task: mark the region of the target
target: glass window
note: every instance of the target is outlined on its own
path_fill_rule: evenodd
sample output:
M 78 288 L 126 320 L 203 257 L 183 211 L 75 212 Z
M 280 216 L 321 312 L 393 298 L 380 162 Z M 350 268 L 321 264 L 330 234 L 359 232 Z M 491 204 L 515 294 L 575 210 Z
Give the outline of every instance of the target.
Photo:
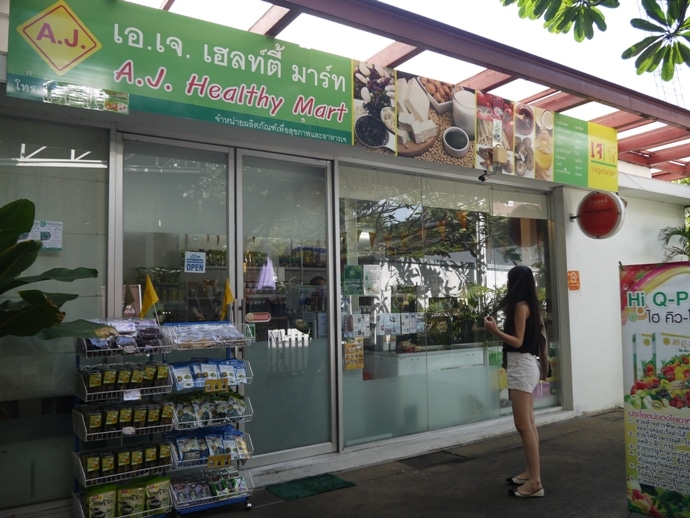
M 157 316 L 161 323 L 182 322 L 219 321 L 221 316 L 223 295 L 228 268 L 227 257 L 227 226 L 228 216 L 227 193 L 227 155 L 223 153 L 137 142 L 126 142 L 124 163 L 123 252 L 123 316 L 139 316 L 141 308 L 140 304 L 148 274 L 160 301 L 148 314 Z M 200 270 L 185 272 L 184 264 L 190 253 L 202 259 Z
M 490 186 L 347 166 L 340 167 L 340 219 L 342 270 L 342 327 L 344 354 L 344 423 L 346 444 L 354 444 L 490 419 L 509 411 L 501 360 L 501 344 L 491 340 L 483 330 L 483 316 L 493 312 L 505 289 L 507 271 L 515 264 L 530 265 L 535 271 L 546 310 L 548 297 L 548 225 L 545 195 L 501 190 Z M 538 401 L 537 406 L 558 403 L 547 388 L 548 397 Z
M 55 281 L 44 281 L 30 286 L 48 292 L 64 292 L 77 294 L 78 298 L 65 304 L 66 321 L 104 317 L 103 288 L 106 284 L 108 181 L 108 132 L 103 130 L 0 116 L 0 206 L 21 198 L 30 199 L 36 206 L 35 220 L 48 222 L 51 234 L 44 233 L 44 247 L 36 261 L 24 274 L 33 275 L 55 268 L 95 267 L 99 273 L 97 278 L 80 280 L 67 284 Z M 72 489 L 70 451 L 75 447 L 70 415 L 73 404 L 75 359 L 73 341 L 69 339 L 46 340 L 8 336 L 0 339 L 0 437 L 2 465 L 11 468 L 0 470 L 0 509 L 68 497 Z

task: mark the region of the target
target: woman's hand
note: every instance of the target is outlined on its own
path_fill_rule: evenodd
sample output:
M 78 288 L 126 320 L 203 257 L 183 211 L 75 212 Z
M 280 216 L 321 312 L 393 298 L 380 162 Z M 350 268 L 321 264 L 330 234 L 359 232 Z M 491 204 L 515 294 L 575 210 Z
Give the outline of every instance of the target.
M 484 319 L 484 325 L 486 329 L 490 332 L 494 334 L 496 334 L 498 330 L 496 321 L 495 320 L 492 316 L 485 316 Z

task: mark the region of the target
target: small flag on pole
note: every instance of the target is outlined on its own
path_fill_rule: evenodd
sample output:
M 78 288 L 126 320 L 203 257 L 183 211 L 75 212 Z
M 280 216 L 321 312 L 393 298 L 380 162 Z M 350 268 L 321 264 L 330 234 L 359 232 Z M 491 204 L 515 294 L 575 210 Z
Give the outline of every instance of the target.
M 224 296 L 223 301 L 223 306 L 221 311 L 220 320 L 224 320 L 226 316 L 227 312 L 227 307 L 235 301 L 235 299 L 230 286 L 229 279 L 226 279 L 225 286 Z
M 144 317 L 150 308 L 160 300 L 155 290 L 150 278 L 148 274 L 147 274 L 144 294 L 141 309 L 140 318 L 144 318 Z

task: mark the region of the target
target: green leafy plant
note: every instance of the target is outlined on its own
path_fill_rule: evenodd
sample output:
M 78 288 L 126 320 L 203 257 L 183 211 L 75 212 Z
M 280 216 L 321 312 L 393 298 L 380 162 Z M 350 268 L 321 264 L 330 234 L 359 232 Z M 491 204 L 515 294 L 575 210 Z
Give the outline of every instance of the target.
M 658 238 L 662 241 L 665 251 L 664 261 L 670 261 L 675 258 L 690 258 L 690 226 L 686 225 L 671 227 L 666 227 L 660 230 Z
M 45 293 L 38 289 L 21 290 L 17 291 L 20 301 L 7 298 L 8 293 L 29 284 L 47 280 L 70 282 L 80 279 L 95 278 L 98 274 L 97 270 L 86 268 L 55 268 L 39 274 L 21 277 L 22 273 L 34 264 L 43 245 L 40 241 L 32 240 L 19 241 L 21 236 L 31 230 L 34 221 L 35 211 L 34 203 L 25 199 L 19 199 L 0 208 L 0 298 L 5 299 L 0 302 L 0 336 L 32 336 L 42 333 L 43 338 L 105 336 L 113 332 L 113 328 L 83 320 L 64 322 L 65 314 L 60 308 L 65 302 L 76 299 L 79 295 L 64 293 Z
M 688 14 L 690 0 L 640 0 L 648 19 L 632 18 L 631 26 L 651 34 L 624 50 L 621 56 L 623 60 L 636 57 L 635 64 L 637 73 L 655 72 L 661 64 L 661 79 L 668 82 L 673 79 L 676 67 L 684 64 L 690 67 L 690 18 Z M 578 42 L 594 38 L 595 28 L 604 33 L 607 28 L 604 12 L 601 8 L 615 9 L 620 6 L 619 0 L 499 0 L 505 7 L 516 3 L 520 17 L 534 20 L 543 18 L 545 28 L 553 33 L 569 33 L 572 29 L 574 38 Z

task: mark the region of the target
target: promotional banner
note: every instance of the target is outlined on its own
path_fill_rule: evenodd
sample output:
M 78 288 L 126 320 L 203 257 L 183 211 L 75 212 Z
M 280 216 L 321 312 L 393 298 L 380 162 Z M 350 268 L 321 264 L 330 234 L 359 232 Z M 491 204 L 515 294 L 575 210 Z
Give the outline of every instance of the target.
M 628 507 L 630 511 L 653 517 L 676 517 L 687 516 L 690 500 L 690 352 L 690 262 L 621 266 L 620 276 L 623 352 L 625 445 Z
M 343 144 L 364 146 L 369 151 L 482 170 L 490 174 L 505 174 L 617 192 L 617 136 L 615 130 L 449 83 L 310 49 L 291 43 L 126 2 L 98 0 L 24 0 L 11 5 L 7 79 L 7 95 L 48 103 L 128 115 L 132 111 L 155 113 Z

